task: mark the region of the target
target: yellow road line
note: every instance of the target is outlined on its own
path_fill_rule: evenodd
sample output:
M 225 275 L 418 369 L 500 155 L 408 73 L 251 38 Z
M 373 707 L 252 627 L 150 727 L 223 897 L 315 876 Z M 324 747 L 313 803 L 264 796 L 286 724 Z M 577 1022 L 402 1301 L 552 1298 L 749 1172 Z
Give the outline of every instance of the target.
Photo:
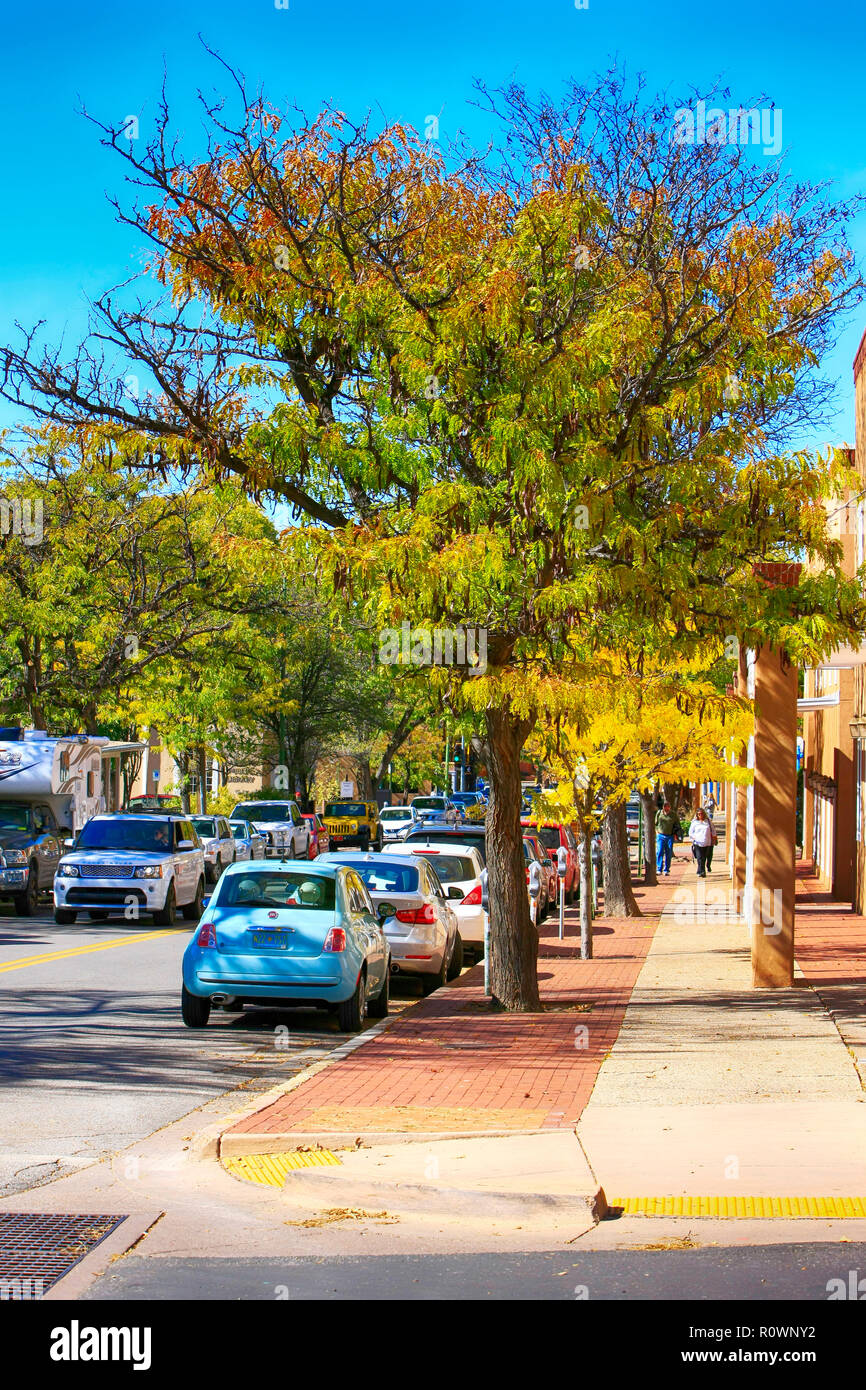
M 341 1161 L 334 1152 L 323 1149 L 317 1150 L 289 1151 L 282 1153 L 228 1157 L 222 1160 L 223 1166 L 230 1174 L 238 1178 L 261 1184 L 282 1187 L 288 1170 L 306 1167 L 341 1165 Z
M 735 1196 L 731 1195 L 687 1196 L 660 1196 L 616 1197 L 609 1199 L 609 1207 L 622 1209 L 623 1213 L 651 1216 L 674 1216 L 731 1219 L 851 1218 L 866 1219 L 866 1196 Z
M 135 944 L 181 933 L 190 930 L 190 928 L 168 928 L 138 935 L 119 938 L 96 944 L 77 947 L 59 951 L 49 952 L 0 964 L 0 974 L 38 964 L 47 963 L 126 945 Z

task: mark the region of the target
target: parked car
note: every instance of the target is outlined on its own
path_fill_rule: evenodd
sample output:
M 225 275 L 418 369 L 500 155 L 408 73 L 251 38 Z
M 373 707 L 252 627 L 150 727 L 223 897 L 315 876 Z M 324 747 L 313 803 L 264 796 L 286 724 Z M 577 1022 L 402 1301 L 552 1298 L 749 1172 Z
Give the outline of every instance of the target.
M 458 893 L 447 891 L 432 866 L 418 856 L 402 854 L 400 845 L 391 845 L 381 854 L 353 855 L 344 858 L 362 876 L 389 941 L 393 973 L 418 976 L 425 996 L 458 976 L 463 966 L 463 945 L 456 911 Z M 343 856 L 330 855 L 328 861 L 344 863 Z
M 75 841 L 65 840 L 67 851 L 60 860 L 54 880 L 54 918 L 59 925 L 73 924 L 79 912 L 87 910 L 91 919 L 104 920 L 114 912 L 126 915 L 130 908 L 152 914 L 157 926 L 173 926 L 178 907 L 186 920 L 197 921 L 202 913 L 205 882 L 205 863 L 203 847 L 190 820 L 181 816 L 123 813 L 91 817 Z
M 416 845 L 443 842 L 457 846 L 470 845 L 476 848 L 486 865 L 486 832 L 484 826 L 467 823 L 458 827 L 446 826 L 430 826 L 422 824 L 407 832 L 403 844 L 407 848 L 413 851 Z
M 466 820 L 473 822 L 479 822 L 484 820 L 486 813 L 486 801 L 479 792 L 454 792 L 451 797 L 454 804 L 462 809 Z
M 534 828 L 524 831 L 524 840 L 529 840 L 532 844 L 543 867 L 547 894 L 547 908 L 556 907 L 558 890 L 558 883 L 556 865 L 551 860 L 543 843 Z M 542 912 L 543 917 L 547 912 Z
M 221 816 L 191 816 L 190 821 L 198 834 L 204 849 L 206 881 L 211 884 L 216 882 L 222 873 L 236 859 L 236 849 L 235 838 L 227 819 Z
M 571 904 L 579 894 L 580 878 L 577 841 L 570 827 L 562 824 L 546 823 L 528 827 L 537 837 L 556 869 L 558 864 L 558 850 L 563 846 L 567 852 L 565 883 L 565 901 Z M 558 896 L 558 873 L 557 875 L 557 898 Z
M 339 847 L 356 847 L 365 850 L 372 848 L 380 850 L 383 842 L 383 832 L 379 817 L 379 809 L 376 803 L 349 800 L 332 801 L 325 805 L 323 819 L 329 834 L 331 849 Z
M 309 850 L 309 829 L 295 800 L 257 800 L 235 804 L 229 818 L 248 820 L 265 838 L 265 858 L 307 858 Z
M 464 949 L 476 960 L 483 957 L 486 913 L 482 901 L 485 862 L 477 849 L 467 846 L 456 846 L 448 841 L 433 841 L 427 844 L 411 846 L 412 853 L 429 861 L 452 902 L 451 906 L 456 916 Z M 409 847 L 405 845 L 385 846 L 385 853 L 404 854 Z
M 450 799 L 443 796 L 434 795 L 415 797 L 411 804 L 422 822 L 426 824 L 443 825 L 454 825 L 460 822 L 463 818 L 462 808 L 458 809 Z
M 235 862 L 247 862 L 265 858 L 265 842 L 263 836 L 248 822 L 244 820 L 233 820 L 228 823 L 235 841 Z
M 330 839 L 328 829 L 316 813 L 302 813 L 303 820 L 307 823 L 310 833 L 310 840 L 308 852 L 308 856 L 311 860 L 322 854 L 327 853 L 330 847 Z
M 39 893 L 51 891 L 61 855 L 61 834 L 49 805 L 11 800 L 0 802 L 0 899 L 10 898 L 18 915 L 29 917 L 37 913 Z
M 172 795 L 160 793 L 153 793 L 131 797 L 123 809 L 129 813 L 149 812 L 182 814 L 181 806 L 179 798 Z
M 380 820 L 382 827 L 384 842 L 401 840 L 410 831 L 422 823 L 417 811 L 411 806 L 391 806 L 383 808 L 380 813 Z
M 324 862 L 322 855 L 313 862 L 293 861 L 234 864 L 224 873 L 184 954 L 181 1006 L 183 1022 L 192 1029 L 206 1026 L 213 1006 L 235 1011 L 254 1004 L 280 1008 L 315 1005 L 336 1012 L 342 1032 L 359 1032 L 368 1016 L 385 1017 L 389 1006 L 390 946 L 362 878 L 350 864 Z

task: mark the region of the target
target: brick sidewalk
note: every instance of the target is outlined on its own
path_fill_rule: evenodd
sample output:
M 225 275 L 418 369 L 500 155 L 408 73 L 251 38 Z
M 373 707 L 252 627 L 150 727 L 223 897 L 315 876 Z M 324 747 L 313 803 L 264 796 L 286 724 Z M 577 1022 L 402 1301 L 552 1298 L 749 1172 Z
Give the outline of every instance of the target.
M 653 937 L 660 914 L 686 869 L 685 856 L 674 863 L 670 878 L 655 888 L 634 885 L 642 919 L 598 919 L 594 925 L 594 960 L 580 961 L 577 908 L 566 910 L 566 941 L 559 943 L 557 922 L 548 918 L 541 930 L 539 978 L 544 1013 L 519 1015 L 489 1012 L 483 993 L 483 965 L 475 966 L 449 988 L 438 991 L 377 1037 L 268 1106 L 239 1122 L 228 1133 L 296 1133 L 467 1132 L 522 1131 L 573 1127 L 588 1100 L 601 1065 L 617 1037 L 627 1005 Z
M 854 913 L 849 903 L 835 901 L 828 892 L 821 890 L 817 879 L 811 874 L 811 866 L 800 863 L 797 872 L 795 951 L 797 960 L 809 983 L 815 986 L 866 982 L 866 917 Z

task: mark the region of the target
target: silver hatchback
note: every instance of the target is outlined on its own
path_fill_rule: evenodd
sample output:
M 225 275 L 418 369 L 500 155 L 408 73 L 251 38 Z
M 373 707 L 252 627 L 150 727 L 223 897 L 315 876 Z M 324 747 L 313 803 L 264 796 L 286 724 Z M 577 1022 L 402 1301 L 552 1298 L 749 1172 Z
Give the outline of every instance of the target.
M 392 974 L 418 977 L 425 996 L 460 975 L 463 965 L 463 945 L 457 917 L 451 902 L 463 897 L 460 890 L 445 890 L 431 864 L 419 856 L 370 853 L 321 855 L 318 862 L 337 862 L 355 869 L 364 882 L 389 943 Z

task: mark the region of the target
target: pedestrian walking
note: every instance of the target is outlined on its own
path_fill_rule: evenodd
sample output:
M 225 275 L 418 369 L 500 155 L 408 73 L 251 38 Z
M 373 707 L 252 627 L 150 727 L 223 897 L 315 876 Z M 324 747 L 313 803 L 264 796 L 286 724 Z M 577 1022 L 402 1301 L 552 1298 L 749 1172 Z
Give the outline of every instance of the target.
M 697 810 L 689 828 L 688 835 L 693 847 L 693 851 L 697 864 L 697 877 L 705 877 L 707 856 L 712 847 L 714 829 L 705 810 L 701 807 Z
M 707 813 L 709 819 L 711 820 L 715 813 L 716 807 L 716 800 L 711 789 L 703 801 L 703 808 Z
M 671 807 L 669 802 L 664 802 L 662 809 L 656 813 L 655 824 L 657 843 L 657 871 L 666 876 L 670 874 L 670 866 L 673 854 L 673 845 L 675 834 L 682 834 L 679 819 Z

